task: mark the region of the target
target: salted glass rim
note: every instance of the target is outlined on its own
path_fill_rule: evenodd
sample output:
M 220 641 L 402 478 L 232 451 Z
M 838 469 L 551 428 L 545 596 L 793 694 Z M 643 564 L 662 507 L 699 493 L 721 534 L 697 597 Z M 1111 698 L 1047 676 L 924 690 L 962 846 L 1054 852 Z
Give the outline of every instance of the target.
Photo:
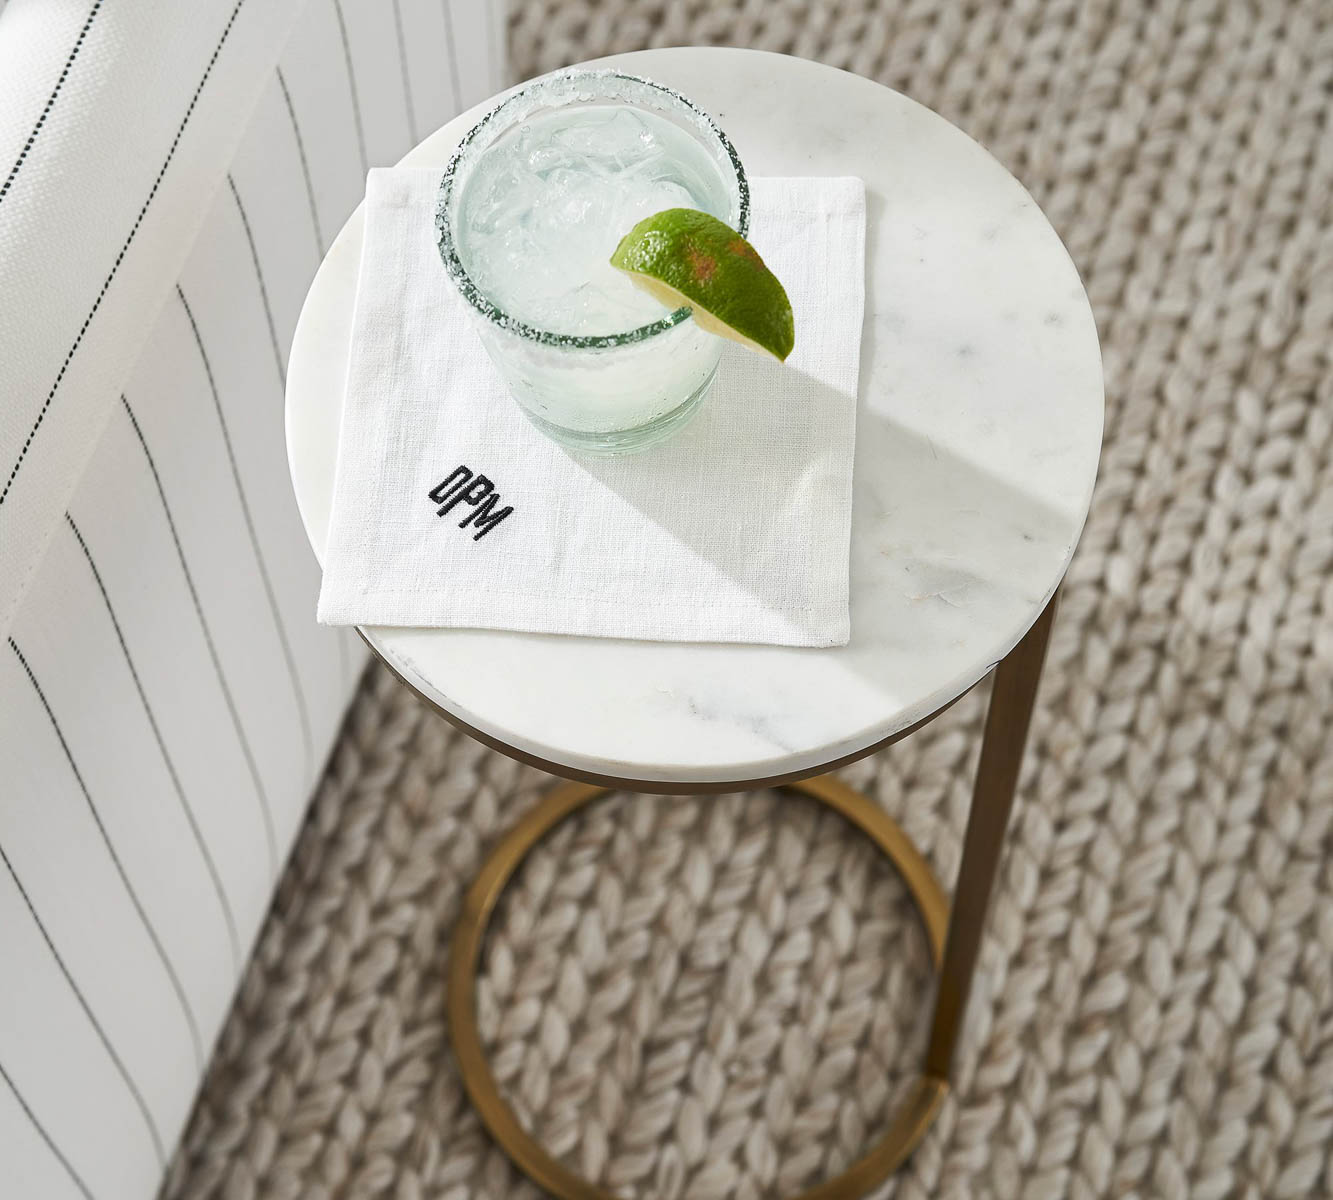
M 472 308 L 496 325 L 521 338 L 547 346 L 569 349 L 606 349 L 639 343 L 675 327 L 690 317 L 692 310 L 686 305 L 653 322 L 629 330 L 608 334 L 566 334 L 537 328 L 505 312 L 486 295 L 466 271 L 456 248 L 449 211 L 458 171 L 474 141 L 508 111 L 566 82 L 586 80 L 601 83 L 614 79 L 645 86 L 659 92 L 686 111 L 696 135 L 711 136 L 720 145 L 735 174 L 738 197 L 738 229 L 742 236 L 748 236 L 750 208 L 749 186 L 745 171 L 732 143 L 709 114 L 675 89 L 650 79 L 611 68 L 601 69 L 567 69 L 550 73 L 513 92 L 484 114 L 460 141 L 446 167 L 439 188 L 436 211 L 437 245 L 447 273 Z M 576 102 L 582 98 L 575 93 L 563 102 Z

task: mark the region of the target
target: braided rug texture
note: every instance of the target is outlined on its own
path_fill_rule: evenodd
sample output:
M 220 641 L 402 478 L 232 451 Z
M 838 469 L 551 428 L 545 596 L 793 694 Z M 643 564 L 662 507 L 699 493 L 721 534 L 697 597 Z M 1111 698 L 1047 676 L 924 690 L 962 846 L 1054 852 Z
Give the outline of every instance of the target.
M 794 52 L 872 76 L 930 105 L 985 143 L 1032 191 L 1064 238 L 1087 281 L 1105 349 L 1107 442 L 1091 518 L 1065 588 L 957 1071 L 957 1087 L 916 1155 L 878 1194 L 897 1197 L 1333 1197 L 1333 42 L 1333 7 L 1321 0 L 993 3 L 752 0 L 512 0 L 512 54 L 517 76 L 645 44 L 723 43 Z M 867 1145 L 920 1056 L 931 979 L 922 935 L 896 878 L 851 829 L 799 799 L 761 795 L 715 799 L 612 798 L 573 820 L 526 864 L 497 912 L 478 995 L 485 1034 L 508 1097 L 546 1145 L 591 1177 L 638 1197 L 778 1197 L 831 1174 Z M 462 891 L 489 849 L 549 781 L 455 734 L 376 668 L 355 701 L 247 975 L 164 1193 L 171 1200 L 364 1197 L 466 1200 L 534 1195 L 481 1129 L 459 1084 L 444 1025 L 445 958 Z M 957 868 L 985 696 L 978 691 L 914 737 L 844 773 L 903 824 L 946 882 Z

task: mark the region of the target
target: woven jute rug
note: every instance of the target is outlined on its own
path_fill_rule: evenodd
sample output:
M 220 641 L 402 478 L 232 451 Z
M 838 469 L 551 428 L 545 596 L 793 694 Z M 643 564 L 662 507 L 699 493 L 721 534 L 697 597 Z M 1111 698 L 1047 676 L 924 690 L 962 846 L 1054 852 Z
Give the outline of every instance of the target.
M 902 1197 L 1301 1197 L 1333 1195 L 1333 5 L 1320 1 L 1015 2 L 512 2 L 512 51 L 518 76 L 645 44 L 724 43 L 795 52 L 872 76 L 930 105 L 985 143 L 1032 191 L 1066 241 L 1088 284 L 1103 339 L 1109 410 L 1101 479 L 1055 632 L 953 1094 L 918 1152 L 880 1194 Z M 479 991 L 484 1029 L 509 1098 L 545 1144 L 592 1177 L 640 1197 L 776 1197 L 831 1174 L 868 1144 L 919 1055 L 931 986 L 923 939 L 896 879 L 852 830 L 798 799 L 761 795 L 712 799 L 613 798 L 572 821 L 524 867 L 497 915 Z M 365 680 L 291 863 L 164 1195 L 173 1199 L 277 1197 L 507 1198 L 534 1194 L 482 1132 L 460 1088 L 444 1025 L 446 953 L 461 894 L 485 853 L 548 781 L 455 734 L 377 669 Z M 846 772 L 900 821 L 948 883 L 956 868 L 985 696 L 975 693 L 921 733 Z

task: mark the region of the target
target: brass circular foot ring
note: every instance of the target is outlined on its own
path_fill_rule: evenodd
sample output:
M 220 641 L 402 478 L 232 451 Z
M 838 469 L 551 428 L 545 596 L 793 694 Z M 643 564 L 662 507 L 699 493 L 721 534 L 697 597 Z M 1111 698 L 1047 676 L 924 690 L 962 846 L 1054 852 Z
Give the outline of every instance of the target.
M 584 1180 L 554 1158 L 524 1130 L 501 1095 L 483 1051 L 476 1019 L 475 984 L 481 949 L 489 918 L 504 888 L 528 852 L 560 821 L 615 788 L 569 782 L 553 789 L 500 842 L 469 889 L 454 934 L 450 953 L 447 1006 L 451 1037 L 464 1085 L 483 1123 L 510 1159 L 534 1182 L 561 1200 L 618 1200 L 615 1193 Z M 948 902 L 925 859 L 898 826 L 872 801 L 828 775 L 784 785 L 837 811 L 869 837 L 892 862 L 907 885 L 925 927 L 934 966 L 940 968 L 948 915 Z M 919 1077 L 881 1139 L 845 1172 L 801 1193 L 794 1200 L 857 1200 L 886 1178 L 914 1150 L 935 1117 L 949 1087 L 945 1080 L 928 1075 Z

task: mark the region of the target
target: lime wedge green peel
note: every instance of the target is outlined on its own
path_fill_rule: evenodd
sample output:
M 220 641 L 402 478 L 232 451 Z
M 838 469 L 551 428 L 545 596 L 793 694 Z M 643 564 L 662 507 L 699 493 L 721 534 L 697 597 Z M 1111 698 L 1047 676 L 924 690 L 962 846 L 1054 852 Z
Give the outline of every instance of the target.
M 672 208 L 640 221 L 621 241 L 610 259 L 611 265 L 628 273 L 634 282 L 671 309 L 690 306 L 696 321 L 705 330 L 785 361 L 794 347 L 794 317 L 786 291 L 747 239 L 713 215 L 694 209 Z

